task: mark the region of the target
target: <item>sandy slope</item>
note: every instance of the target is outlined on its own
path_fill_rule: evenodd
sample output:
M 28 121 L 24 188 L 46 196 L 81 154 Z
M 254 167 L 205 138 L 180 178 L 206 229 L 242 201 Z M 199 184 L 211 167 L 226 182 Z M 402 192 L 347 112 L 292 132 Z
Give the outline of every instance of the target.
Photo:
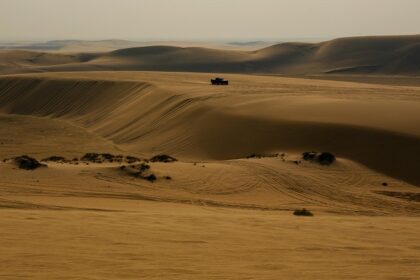
M 103 52 L 109 52 L 120 49 L 138 47 L 154 46 L 159 45 L 183 47 L 198 47 L 223 49 L 244 50 L 252 51 L 273 45 L 273 42 L 258 41 L 244 42 L 235 42 L 197 41 L 165 41 L 161 40 L 157 41 L 143 41 L 111 40 L 99 40 L 95 41 L 89 40 L 55 40 L 43 42 L 18 42 L 0 43 L 0 49 L 7 50 L 19 50 L 45 52 L 64 53 L 73 53 L 88 52 L 92 53 Z
M 41 63 L 27 64 L 21 64 L 24 68 L 18 69 L 9 64 L 1 65 L 0 72 L 7 73 L 19 72 L 64 71 L 109 70 L 127 71 L 131 70 L 156 71 L 211 72 L 236 73 L 297 74 L 339 73 L 344 74 L 401 74 L 418 75 L 420 71 L 419 65 L 420 59 L 420 35 L 411 36 L 390 36 L 342 38 L 319 43 L 284 43 L 252 51 L 240 50 L 217 49 L 201 47 L 183 47 L 178 45 L 168 46 L 148 46 L 119 49 L 109 52 L 90 54 L 82 54 L 69 59 L 67 54 L 56 54 L 56 65 Z M 5 51 L 7 56 L 14 56 L 17 63 L 28 56 L 28 52 L 19 52 L 21 57 L 16 56 L 16 50 L 9 54 Z M 82 60 L 77 56 L 83 56 Z M 38 55 L 48 55 L 42 53 Z
M 333 167 L 323 168 L 308 164 L 300 166 L 274 158 L 198 163 L 151 164 L 157 175 L 170 175 L 174 178 L 169 182 L 161 179 L 153 183 L 126 176 L 116 166 L 92 165 L 71 166 L 53 163 L 47 168 L 31 172 L 13 169 L 10 165 L 0 163 L 0 243 L 2 250 L 0 257 L 0 277 L 4 279 L 54 279 L 58 278 L 71 279 L 197 279 L 276 279 L 280 277 L 299 279 L 388 279 L 417 279 L 420 261 L 418 227 L 419 203 L 374 193 L 380 190 L 419 192 L 416 188 L 368 170 L 364 167 L 342 159 Z M 299 207 L 308 207 L 317 215 L 312 218 L 293 217 L 290 211 Z M 56 141 L 66 150 L 79 145 L 72 145 L 59 137 Z M 19 116 L 17 120 L 37 123 L 37 119 Z M 100 141 L 85 134 L 85 142 Z M 379 186 L 383 179 L 389 181 L 390 187 Z M 9 145 L 9 149 L 17 152 L 19 144 Z M 23 146 L 36 148 L 29 140 Z M 46 120 L 45 128 L 55 127 Z
M 159 179 L 154 183 L 135 178 L 119 168 L 120 164 L 115 163 L 86 165 L 83 161 L 79 165 L 48 163 L 49 167 L 31 172 L 19 170 L 9 163 L 1 163 L 1 196 L 0 207 L 60 209 L 59 201 L 68 197 L 107 198 L 160 201 L 250 209 L 291 211 L 297 207 L 306 207 L 318 211 L 347 214 L 394 215 L 419 215 L 420 211 L 414 200 L 397 198 L 389 192 L 394 191 L 401 193 L 417 193 L 417 188 L 401 181 L 370 170 L 363 166 L 342 158 L 334 166 L 326 167 L 306 162 L 296 165 L 293 161 L 299 159 L 299 155 L 288 153 L 283 157 L 218 161 L 205 159 L 172 163 L 150 163 L 152 171 Z M 29 154 L 40 159 L 53 155 L 60 155 L 69 158 L 79 157 L 88 152 L 96 151 L 138 156 L 138 154 L 120 148 L 100 137 L 63 121 L 16 115 L 5 115 L 0 118 L 1 127 L 0 154 L 2 159 L 23 154 Z M 164 176 L 170 176 L 172 180 L 163 180 Z M 382 182 L 387 182 L 390 186 L 382 186 Z M 57 198 L 49 199 L 50 195 Z
M 42 71 L 37 68 L 46 66 L 67 64 L 72 63 L 78 63 L 87 61 L 95 57 L 95 54 L 59 54 L 40 52 L 31 51 L 13 50 L 0 50 L 0 73 L 4 73 L 27 72 L 25 71 L 33 72 L 37 72 Z
M 300 219 L 283 213 L 236 210 L 133 201 L 103 200 L 102 204 L 122 205 L 126 209 L 136 209 L 123 212 L 33 210 L 31 211 L 1 210 L 0 233 L 2 250 L 0 268 L 0 276 L 4 279 L 139 279 L 291 279 L 416 279 L 419 272 L 419 236 L 417 230 L 420 225 L 417 218 L 340 217 L 332 216 L 322 216 L 312 219 Z M 77 200 L 82 206 L 87 201 Z M 68 200 L 69 205 L 76 202 Z
M 150 163 L 151 171 L 159 178 L 154 183 L 134 177 L 117 163 L 79 164 L 48 163 L 48 167 L 30 171 L 21 170 L 6 161 L 0 163 L 0 278 L 9 279 L 223 279 L 415 279 L 419 273 L 420 255 L 418 234 L 420 207 L 419 175 L 420 129 L 420 89 L 417 85 L 380 85 L 381 78 L 376 78 L 375 83 L 364 83 L 230 74 L 231 86 L 215 87 L 209 85 L 210 74 L 139 72 L 101 72 L 48 73 L 0 76 L 0 159 L 29 153 L 39 159 L 49 156 L 79 157 L 88 152 L 100 152 L 147 157 L 160 153 L 176 156 L 181 161 L 173 163 Z M 308 162 L 296 163 L 303 151 L 330 151 L 338 156 L 338 161 L 330 167 Z M 294 217 L 291 211 L 305 206 L 316 214 L 311 218 Z M 245 158 L 253 153 L 286 155 L 277 157 Z
M 113 73 L 62 73 L 39 75 L 10 76 L 1 78 L 0 108 L 5 113 L 30 115 L 59 118 L 70 121 L 102 136 L 131 151 L 148 155 L 158 152 L 164 152 L 191 159 L 223 159 L 242 158 L 254 153 L 285 152 L 299 153 L 310 150 L 322 150 L 334 152 L 339 156 L 351 159 L 379 171 L 415 184 L 420 185 L 420 176 L 417 171 L 419 160 L 414 155 L 419 153 L 420 119 L 419 91 L 417 87 L 400 87 L 326 81 L 317 81 L 300 79 L 231 75 L 233 85 L 225 88 L 212 87 L 208 85 L 209 74 Z

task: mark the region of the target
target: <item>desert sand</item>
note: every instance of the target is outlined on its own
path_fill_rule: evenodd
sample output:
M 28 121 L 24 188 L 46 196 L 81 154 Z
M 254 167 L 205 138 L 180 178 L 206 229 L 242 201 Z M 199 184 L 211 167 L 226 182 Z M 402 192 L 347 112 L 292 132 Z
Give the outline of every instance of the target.
M 81 52 L 88 53 L 109 52 L 121 49 L 141 47 L 162 46 L 191 47 L 195 47 L 250 51 L 256 50 L 273 45 L 276 42 L 264 41 L 248 41 L 244 40 L 238 41 L 211 41 L 207 40 L 195 41 L 190 40 L 186 41 L 172 40 L 173 41 L 162 40 L 142 41 L 120 40 L 113 39 L 115 40 L 56 40 L 36 42 L 27 41 L 21 42 L 0 42 L 0 49 L 7 50 L 19 50 L 54 53 L 79 53 Z
M 216 45 L 207 43 L 191 45 L 186 44 L 168 45 L 163 42 L 159 45 L 148 45 L 105 51 L 100 48 L 95 52 L 77 52 L 77 47 L 64 51 L 54 53 L 48 52 L 35 52 L 34 49 L 24 50 L 15 49 L 11 50 L 4 49 L 0 51 L 0 73 L 9 73 L 67 71 L 164 71 L 218 73 L 276 74 L 287 75 L 330 74 L 367 74 L 420 75 L 420 34 L 409 36 L 380 36 L 341 38 L 318 43 L 303 43 L 299 42 L 283 43 L 270 46 L 256 44 L 257 49 L 238 48 L 228 48 L 224 45 Z M 101 42 L 96 42 L 95 47 L 101 46 Z M 8 64 L 12 56 L 14 61 Z M 106 40 L 103 45 L 109 45 Z
M 282 72 L 271 55 L 263 69 L 277 69 L 272 76 L 249 74 L 243 63 L 249 56 L 266 57 L 267 53 L 290 46 L 294 49 L 308 46 L 289 44 L 254 52 L 171 47 L 134 48 L 99 54 L 59 54 L 12 51 L 1 52 L 0 102 L 0 279 L 416 279 L 420 272 L 420 157 L 420 81 L 409 63 L 394 64 L 397 58 L 381 57 L 383 64 L 374 69 L 375 75 L 355 75 L 354 71 L 329 71 L 343 68 L 344 64 L 322 58 L 323 64 L 310 69 L 310 77 L 291 71 L 294 77 L 277 76 Z M 381 47 L 391 40 L 389 52 L 395 54 L 395 48 L 412 50 L 420 36 L 406 37 L 366 38 L 350 38 L 353 45 L 377 42 Z M 229 86 L 211 86 L 209 81 L 222 60 L 232 65 L 223 76 L 231 81 Z M 302 152 L 331 152 L 337 159 L 330 166 L 302 159 Z M 11 158 L 27 154 L 47 165 L 33 170 L 22 170 Z M 328 51 L 330 56 L 339 48 L 348 49 L 347 38 L 317 45 L 317 57 Z M 95 162 L 82 157 L 87 153 L 103 153 L 123 156 Z M 166 163 L 149 160 L 154 156 L 163 154 L 173 156 L 177 161 Z M 294 216 L 293 211 L 303 208 L 310 210 L 314 217 Z M 362 62 L 346 60 L 346 66 L 358 72 Z M 388 71 L 400 73 L 410 70 L 411 77 L 383 75 Z M 171 61 L 171 56 L 182 58 L 185 51 L 193 64 L 182 59 Z M 63 157 L 67 160 L 45 160 L 52 156 Z M 160 70 L 156 71 L 125 71 L 121 70 Z M 137 159 L 128 163 L 127 156 Z

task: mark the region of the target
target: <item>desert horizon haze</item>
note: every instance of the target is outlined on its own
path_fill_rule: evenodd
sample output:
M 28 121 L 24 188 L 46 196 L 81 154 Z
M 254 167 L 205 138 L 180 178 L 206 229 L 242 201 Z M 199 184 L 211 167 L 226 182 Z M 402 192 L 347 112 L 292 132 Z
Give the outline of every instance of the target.
M 418 280 L 420 273 L 420 32 L 420 1 L 360 0 L 241 0 L 166 0 L 38 0 L 16 1 L 0 0 L 0 279 L 153 280 L 242 279 L 261 280 L 295 279 L 300 280 Z
M 207 1 L 185 0 L 172 1 L 162 0 L 123 0 L 119 1 L 109 0 L 30 0 L 26 1 L 0 0 L 0 40 L 10 40 L 99 39 L 161 40 L 230 40 L 234 39 L 255 40 L 280 40 L 298 38 L 328 38 L 369 35 L 407 35 L 420 33 L 420 18 L 418 14 L 420 2 L 415 0 L 405 0 L 397 2 L 392 0 L 342 0 L 338 1 L 322 0 L 305 1 L 301 0 L 215 0 Z

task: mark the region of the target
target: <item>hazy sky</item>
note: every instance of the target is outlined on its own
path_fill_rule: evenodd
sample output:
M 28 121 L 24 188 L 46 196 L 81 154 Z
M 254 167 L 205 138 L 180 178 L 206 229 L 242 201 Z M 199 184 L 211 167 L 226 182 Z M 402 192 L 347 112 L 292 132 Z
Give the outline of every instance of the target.
M 158 39 L 164 40 L 173 39 L 270 39 L 323 37 L 321 38 L 361 35 L 398 34 L 420 34 L 420 0 L 0 0 L 0 40 L 51 39 L 133 39 L 141 40 Z

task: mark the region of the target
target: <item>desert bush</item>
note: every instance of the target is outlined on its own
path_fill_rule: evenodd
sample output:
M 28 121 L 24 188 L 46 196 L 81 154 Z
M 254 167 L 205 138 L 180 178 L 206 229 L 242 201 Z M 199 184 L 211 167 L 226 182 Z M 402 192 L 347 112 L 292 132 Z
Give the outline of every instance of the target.
M 47 167 L 47 165 L 43 164 L 42 164 L 35 159 L 26 155 L 24 155 L 22 156 L 13 158 L 13 160 L 17 165 L 20 169 L 29 170 L 34 170 L 40 167 Z
M 326 152 L 319 153 L 315 152 L 306 152 L 302 154 L 302 159 L 306 161 L 310 161 L 318 163 L 322 165 L 329 165 L 333 164 L 336 160 L 336 158 L 332 153 Z
M 151 158 L 150 159 L 151 162 L 162 162 L 166 163 L 175 162 L 178 160 L 176 159 L 175 158 L 168 155 L 163 154 L 161 155 L 157 155 Z
M 126 156 L 126 159 L 127 163 L 132 163 L 139 162 L 142 160 L 138 158 L 133 156 Z
M 147 170 L 150 170 L 150 165 L 149 165 L 146 163 L 141 163 L 138 168 L 139 170 L 139 172 L 143 172 Z
M 86 153 L 81 159 L 82 161 L 93 162 L 102 162 L 100 154 L 96 153 Z
M 318 157 L 317 161 L 322 165 L 330 165 L 336 161 L 336 160 L 335 156 L 331 153 L 327 152 L 322 152 Z
M 114 155 L 107 153 L 86 153 L 81 159 L 81 161 L 97 163 L 110 162 L 122 162 L 123 160 L 123 156 L 121 155 Z
M 151 182 L 153 182 L 157 180 L 157 177 L 153 174 L 149 174 L 151 175 L 143 176 L 142 177 L 142 178 Z
M 48 157 L 44 159 L 40 160 L 42 161 L 47 162 L 65 162 L 67 161 L 66 158 L 65 158 L 61 156 L 51 156 L 49 157 Z
M 312 212 L 304 208 L 303 209 L 299 209 L 295 210 L 293 214 L 296 216 L 314 216 Z

